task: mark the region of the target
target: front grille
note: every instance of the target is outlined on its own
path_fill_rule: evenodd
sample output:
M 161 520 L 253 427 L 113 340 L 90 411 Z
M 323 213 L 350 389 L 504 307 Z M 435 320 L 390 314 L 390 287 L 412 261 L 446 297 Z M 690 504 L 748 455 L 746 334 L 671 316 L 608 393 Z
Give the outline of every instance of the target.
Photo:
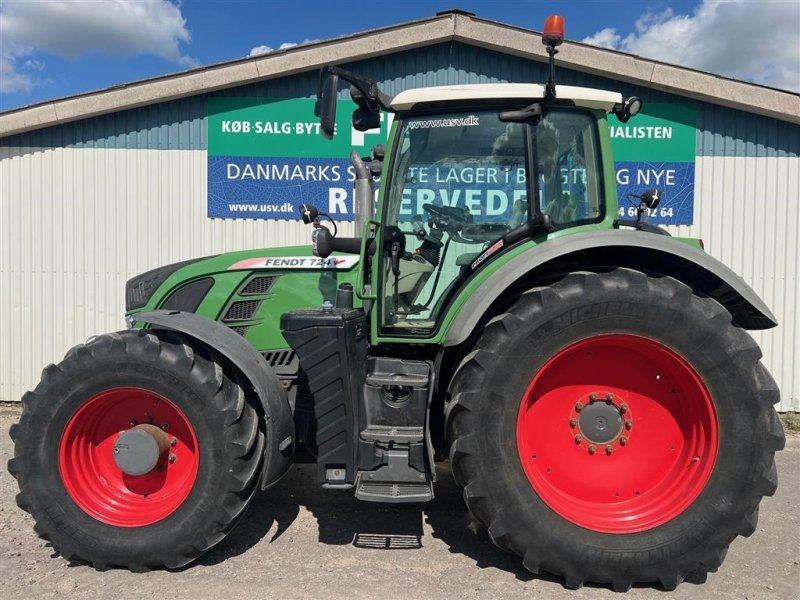
M 223 318 L 224 321 L 245 320 L 252 318 L 260 304 L 262 300 L 248 300 L 246 301 L 237 301 L 231 304 Z
M 244 337 L 249 327 L 245 326 L 233 326 L 229 328 L 238 334 Z
M 257 276 L 251 279 L 240 292 L 241 295 L 260 295 L 268 293 L 278 278 L 276 275 L 267 275 L 265 276 Z
M 128 281 L 126 285 L 126 310 L 130 310 L 144 306 L 147 302 L 161 281 L 158 275 L 151 277 L 139 277 Z

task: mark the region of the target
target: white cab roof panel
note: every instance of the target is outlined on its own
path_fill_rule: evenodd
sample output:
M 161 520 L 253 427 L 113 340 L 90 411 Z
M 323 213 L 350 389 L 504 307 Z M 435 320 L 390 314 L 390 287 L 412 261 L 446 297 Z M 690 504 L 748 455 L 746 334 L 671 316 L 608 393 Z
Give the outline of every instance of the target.
M 544 96 L 545 85 L 536 84 L 492 83 L 488 84 L 456 85 L 411 89 L 398 93 L 392 101 L 391 106 L 394 110 L 402 111 L 409 110 L 418 104 L 449 101 L 494 100 L 530 101 L 541 100 Z M 556 85 L 556 94 L 558 99 L 571 100 L 578 106 L 594 109 L 611 110 L 614 104 L 622 102 L 622 97 L 620 93 L 581 87 Z

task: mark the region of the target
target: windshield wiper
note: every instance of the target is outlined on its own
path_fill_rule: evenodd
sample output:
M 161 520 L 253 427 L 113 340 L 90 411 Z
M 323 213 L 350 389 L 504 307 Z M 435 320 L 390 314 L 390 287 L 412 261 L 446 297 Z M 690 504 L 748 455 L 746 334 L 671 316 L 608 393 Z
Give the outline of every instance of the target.
M 537 102 L 519 110 L 506 111 L 499 113 L 499 120 L 503 122 L 513 122 L 524 123 L 531 122 L 536 125 L 543 115 L 543 108 L 541 103 Z

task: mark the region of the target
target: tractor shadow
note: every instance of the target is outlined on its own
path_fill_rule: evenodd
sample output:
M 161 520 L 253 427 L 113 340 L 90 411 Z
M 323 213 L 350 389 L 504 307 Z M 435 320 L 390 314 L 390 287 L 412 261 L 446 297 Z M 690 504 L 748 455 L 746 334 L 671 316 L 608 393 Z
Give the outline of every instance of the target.
M 559 581 L 548 576 L 537 576 L 525 569 L 520 558 L 499 548 L 492 542 L 483 526 L 472 518 L 465 505 L 461 490 L 454 481 L 448 463 L 437 463 L 436 498 L 423 508 L 426 521 L 431 530 L 431 536 L 444 542 L 451 553 L 463 555 L 475 561 L 476 565 L 481 568 L 495 568 L 512 574 L 520 581 L 542 580 Z
M 301 506 L 313 514 L 318 524 L 318 542 L 328 545 L 351 545 L 358 548 L 391 551 L 411 551 L 423 549 L 426 523 L 430 535 L 446 544 L 450 552 L 467 556 L 482 568 L 494 568 L 509 572 L 522 581 L 551 578 L 533 575 L 523 567 L 519 558 L 498 548 L 492 543 L 484 529 L 473 522 L 462 500 L 460 490 L 453 481 L 447 465 L 437 465 L 436 499 L 426 504 L 376 504 L 356 500 L 350 493 L 322 489 L 315 481 L 315 464 L 299 464 L 283 480 L 266 492 L 256 496 L 240 522 L 224 541 L 198 560 L 196 564 L 214 565 L 245 552 L 266 538 L 271 543 L 284 535 L 298 517 Z

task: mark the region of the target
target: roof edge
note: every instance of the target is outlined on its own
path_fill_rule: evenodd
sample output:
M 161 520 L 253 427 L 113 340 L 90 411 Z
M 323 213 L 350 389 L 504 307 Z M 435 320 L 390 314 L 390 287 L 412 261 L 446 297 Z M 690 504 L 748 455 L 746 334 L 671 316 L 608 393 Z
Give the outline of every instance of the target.
M 366 59 L 389 52 L 396 52 L 452 40 L 500 52 L 545 62 L 547 58 L 539 32 L 476 17 L 460 12 L 451 12 L 428 18 L 366 31 L 252 57 L 243 58 L 23 107 L 0 114 L 0 138 L 46 127 L 208 92 L 316 69 L 327 64 L 337 64 Z M 800 124 L 800 94 L 757 85 L 616 51 L 565 40 L 560 48 L 558 63 L 564 67 L 649 87 L 706 102 Z
M 557 65 L 592 74 L 653 88 L 706 102 L 800 124 L 800 94 L 750 83 L 617 51 L 565 40 L 559 48 Z M 548 60 L 539 32 L 455 14 L 454 40 L 539 61 Z M 498 35 L 497 27 L 504 27 L 503 36 Z M 597 67 L 599 61 L 605 66 L 601 69 Z

